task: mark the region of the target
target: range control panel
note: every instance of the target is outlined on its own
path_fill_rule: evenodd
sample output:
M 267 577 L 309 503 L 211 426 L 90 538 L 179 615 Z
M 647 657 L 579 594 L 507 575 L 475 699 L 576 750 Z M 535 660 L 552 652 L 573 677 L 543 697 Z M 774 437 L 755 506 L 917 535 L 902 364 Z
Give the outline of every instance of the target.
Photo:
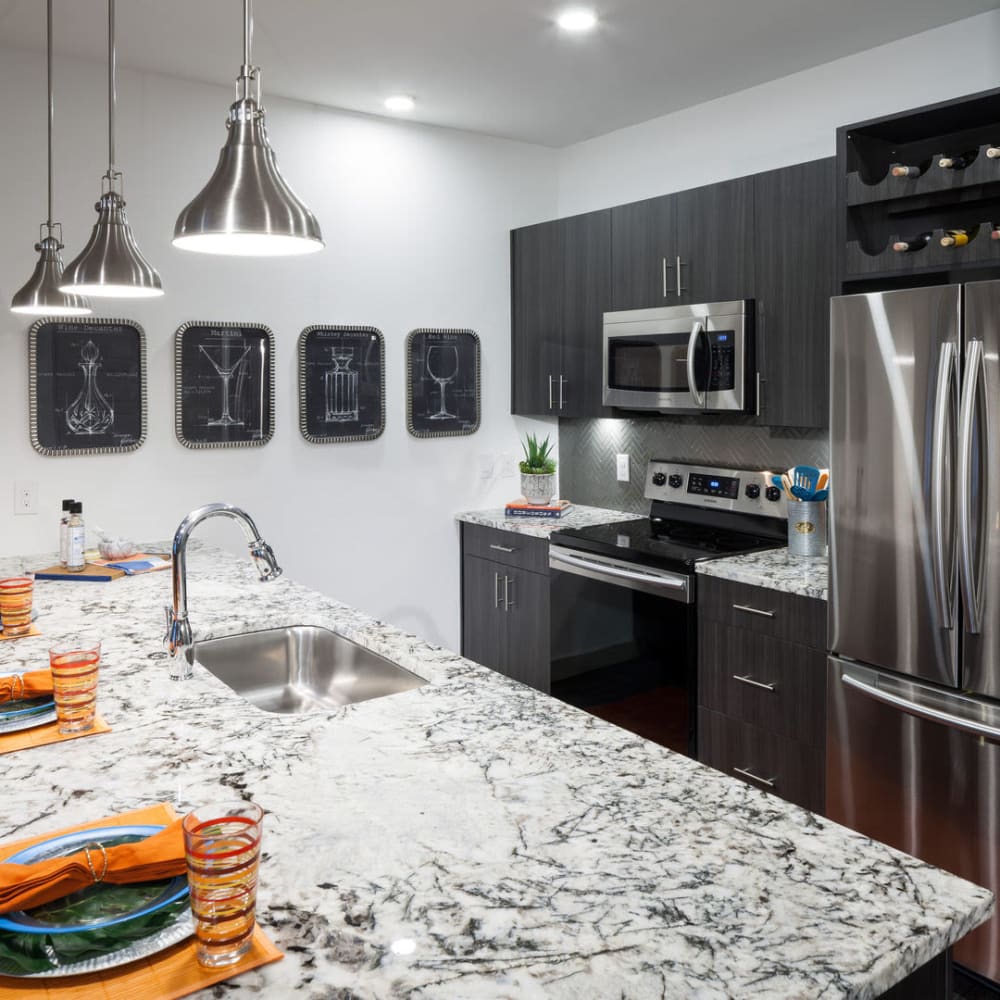
M 647 499 L 741 512 L 781 518 L 787 515 L 784 492 L 772 483 L 773 472 L 769 470 L 737 470 L 688 465 L 653 459 L 649 463 L 647 469 L 645 495 Z

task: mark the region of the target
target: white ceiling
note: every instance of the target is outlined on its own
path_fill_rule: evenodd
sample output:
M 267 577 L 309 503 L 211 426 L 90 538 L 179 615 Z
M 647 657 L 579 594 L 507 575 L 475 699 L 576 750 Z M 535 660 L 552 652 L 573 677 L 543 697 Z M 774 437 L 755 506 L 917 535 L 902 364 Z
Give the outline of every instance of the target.
M 601 22 L 589 36 L 567 36 L 552 23 L 559 0 L 256 0 L 254 61 L 263 68 L 263 92 L 368 113 L 383 114 L 382 99 L 390 93 L 412 93 L 419 102 L 413 120 L 561 147 L 1000 6 L 1000 0 L 592 0 Z M 223 85 L 234 80 L 241 60 L 241 0 L 119 0 L 117 10 L 120 64 Z M 106 58 L 106 8 L 104 0 L 54 0 L 56 51 L 94 59 Z M 41 50 L 45 47 L 43 0 L 0 0 L 0 45 Z M 951 61 L 927 70 L 961 74 L 961 66 Z

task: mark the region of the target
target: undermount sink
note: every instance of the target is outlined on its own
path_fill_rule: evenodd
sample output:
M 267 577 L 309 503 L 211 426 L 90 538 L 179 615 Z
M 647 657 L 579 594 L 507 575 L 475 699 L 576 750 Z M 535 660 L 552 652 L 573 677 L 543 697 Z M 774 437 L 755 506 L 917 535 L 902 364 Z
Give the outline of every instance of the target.
M 426 680 L 329 629 L 315 626 L 290 626 L 198 641 L 185 652 L 190 662 L 200 664 L 239 695 L 258 708 L 272 713 L 293 714 L 328 711 L 343 706 L 407 691 L 425 685 Z

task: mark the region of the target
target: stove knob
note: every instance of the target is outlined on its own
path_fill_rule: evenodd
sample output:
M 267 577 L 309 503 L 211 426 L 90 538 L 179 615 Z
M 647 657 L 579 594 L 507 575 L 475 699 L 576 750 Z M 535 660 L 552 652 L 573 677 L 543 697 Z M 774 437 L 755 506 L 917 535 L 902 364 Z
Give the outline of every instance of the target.
M 669 476 L 669 483 L 670 487 L 674 488 L 678 488 L 683 484 L 683 479 L 681 475 L 677 474 L 673 474 Z
M 781 496 L 781 492 L 776 486 L 767 486 L 765 493 L 767 500 L 774 502 L 778 501 Z
M 661 487 L 666 483 L 667 479 L 666 475 L 662 472 L 655 472 L 652 477 L 652 483 L 656 486 Z
M 759 484 L 748 484 L 745 488 L 745 495 L 751 499 L 759 499 L 761 491 Z

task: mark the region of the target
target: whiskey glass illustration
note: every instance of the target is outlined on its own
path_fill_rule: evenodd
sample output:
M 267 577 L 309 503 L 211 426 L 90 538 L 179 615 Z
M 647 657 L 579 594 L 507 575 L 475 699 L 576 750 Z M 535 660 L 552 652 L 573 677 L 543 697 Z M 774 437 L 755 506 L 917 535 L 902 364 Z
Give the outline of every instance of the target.
M 357 421 L 359 417 L 358 387 L 359 383 L 359 372 L 351 367 L 354 360 L 354 347 L 336 347 L 330 349 L 333 367 L 324 372 L 325 422 L 344 422 Z
M 65 415 L 66 424 L 71 433 L 81 435 L 94 435 L 102 433 L 112 428 L 114 420 L 114 407 L 102 393 L 97 383 L 97 372 L 99 368 L 100 351 L 93 342 L 88 340 L 81 350 L 79 366 L 83 372 L 83 386 L 74 400 L 67 408 Z
M 229 426 L 242 425 L 244 420 L 235 418 L 232 414 L 230 403 L 231 393 L 230 389 L 233 376 L 237 373 L 251 350 L 250 345 L 245 346 L 241 355 L 234 361 L 230 361 L 231 345 L 228 341 L 219 346 L 211 348 L 219 353 L 218 361 L 211 355 L 204 345 L 199 345 L 199 349 L 215 370 L 219 377 L 222 394 L 222 411 L 219 417 L 208 421 L 206 426 Z M 237 396 L 241 397 L 246 383 L 239 381 L 237 387 Z M 242 397 L 237 402 L 242 403 Z
M 429 419 L 434 420 L 456 419 L 457 414 L 449 413 L 446 406 L 446 387 L 457 375 L 459 371 L 459 359 L 457 345 L 435 344 L 428 347 L 426 357 L 426 369 L 429 376 L 438 386 L 440 394 L 438 412 L 429 415 Z

